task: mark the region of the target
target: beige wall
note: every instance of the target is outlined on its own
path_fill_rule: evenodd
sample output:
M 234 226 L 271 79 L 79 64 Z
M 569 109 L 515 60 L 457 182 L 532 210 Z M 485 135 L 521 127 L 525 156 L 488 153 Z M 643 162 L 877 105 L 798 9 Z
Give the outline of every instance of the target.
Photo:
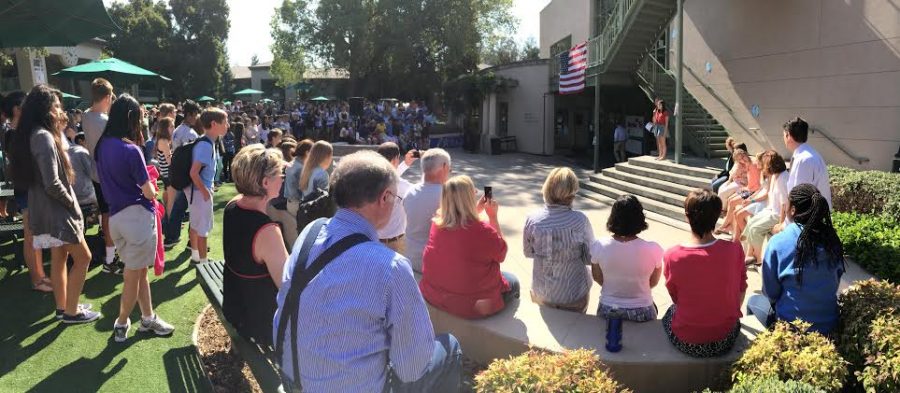
M 571 34 L 573 45 L 585 41 L 590 38 L 593 9 L 594 0 L 554 0 L 540 12 L 540 36 L 539 41 L 541 58 L 550 58 L 550 47 L 555 43 Z
M 685 3 L 685 64 L 731 108 L 733 115 L 689 73 L 685 71 L 686 87 L 739 140 L 747 142 L 755 149 L 773 147 L 786 154 L 781 135 L 781 124 L 797 115 L 805 118 L 813 128 L 820 129 L 834 138 L 852 154 L 869 158 L 870 162 L 860 165 L 818 134 L 811 135 L 810 142 L 830 163 L 860 168 L 889 170 L 900 143 L 900 8 L 895 1 L 879 0 L 692 0 Z M 749 109 L 754 105 L 760 106 L 760 117 L 753 117 Z M 707 61 L 712 65 L 711 73 L 706 70 Z
M 489 137 L 497 134 L 497 108 L 499 103 L 505 102 L 509 104 L 508 136 L 516 136 L 519 151 L 534 154 L 552 154 L 554 148 L 552 130 L 551 126 L 554 112 L 552 95 L 544 99 L 544 95 L 549 93 L 548 73 L 549 61 L 543 60 L 498 67 L 491 70 L 497 75 L 516 80 L 519 85 L 498 94 L 491 94 L 484 101 L 482 105 L 482 152 L 489 152 Z

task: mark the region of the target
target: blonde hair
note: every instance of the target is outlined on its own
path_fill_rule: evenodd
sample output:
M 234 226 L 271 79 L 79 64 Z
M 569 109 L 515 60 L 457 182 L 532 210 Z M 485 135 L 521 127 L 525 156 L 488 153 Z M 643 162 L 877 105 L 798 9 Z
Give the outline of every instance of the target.
M 470 177 L 462 175 L 451 178 L 443 184 L 440 206 L 440 215 L 434 219 L 435 224 L 442 229 L 464 228 L 469 222 L 478 220 L 477 210 L 477 206 L 475 198 L 475 187 Z
M 577 177 L 573 171 L 567 167 L 557 167 L 552 170 L 544 182 L 542 189 L 543 198 L 546 204 L 551 205 L 571 205 L 579 188 L 579 182 Z
M 329 142 L 323 141 L 316 141 L 313 145 L 304 162 L 304 165 L 301 173 L 299 186 L 301 190 L 305 190 L 308 186 L 309 180 L 315 168 L 320 167 L 322 163 L 331 158 L 333 154 L 333 147 Z
M 258 144 L 254 144 L 245 147 L 240 150 L 233 160 L 231 168 L 235 185 L 238 192 L 246 196 L 255 196 L 257 197 L 266 196 L 266 191 L 263 185 L 263 180 L 268 177 L 273 177 L 281 174 L 286 164 L 282 158 L 282 153 L 277 149 L 267 149 Z

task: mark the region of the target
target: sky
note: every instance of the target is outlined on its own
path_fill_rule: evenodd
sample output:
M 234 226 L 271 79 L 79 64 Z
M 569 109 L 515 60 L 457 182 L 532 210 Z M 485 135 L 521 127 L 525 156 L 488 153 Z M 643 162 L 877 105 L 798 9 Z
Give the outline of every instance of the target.
M 274 13 L 274 9 L 279 6 L 282 0 L 227 0 L 230 10 L 230 16 L 231 27 L 227 47 L 231 64 L 235 65 L 249 65 L 253 54 L 257 55 L 261 62 L 270 61 L 272 57 L 269 47 L 272 41 L 269 31 L 269 23 Z M 539 35 L 539 12 L 552 0 L 515 0 L 512 12 L 519 22 L 516 36 L 519 42 L 523 42 L 528 38 L 533 36 L 537 42 Z M 116 2 L 121 2 L 125 0 L 103 0 L 106 5 Z

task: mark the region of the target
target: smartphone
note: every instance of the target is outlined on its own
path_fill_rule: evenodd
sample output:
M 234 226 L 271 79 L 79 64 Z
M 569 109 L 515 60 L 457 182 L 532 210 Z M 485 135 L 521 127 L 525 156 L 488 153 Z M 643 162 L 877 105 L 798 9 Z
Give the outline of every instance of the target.
M 484 195 L 486 199 L 492 199 L 492 187 L 490 186 L 485 186 L 484 189 Z

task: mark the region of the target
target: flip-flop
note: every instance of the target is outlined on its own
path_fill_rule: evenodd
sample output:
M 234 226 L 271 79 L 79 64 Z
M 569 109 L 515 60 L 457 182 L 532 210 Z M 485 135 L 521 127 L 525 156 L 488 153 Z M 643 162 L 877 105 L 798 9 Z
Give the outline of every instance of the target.
M 38 292 L 46 293 L 50 293 L 54 291 L 53 290 L 51 286 L 46 283 L 42 282 L 36 285 L 32 285 L 32 290 Z

